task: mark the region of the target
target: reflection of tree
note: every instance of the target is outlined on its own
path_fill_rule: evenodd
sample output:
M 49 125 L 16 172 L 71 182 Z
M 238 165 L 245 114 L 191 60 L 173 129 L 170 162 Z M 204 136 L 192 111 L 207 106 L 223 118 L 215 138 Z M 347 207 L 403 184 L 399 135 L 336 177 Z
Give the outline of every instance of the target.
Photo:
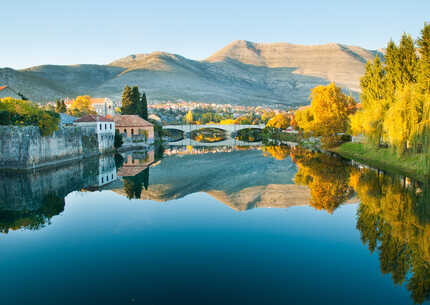
M 258 129 L 255 129 L 249 128 L 247 129 L 243 129 L 238 131 L 235 138 L 237 140 L 249 142 L 257 142 L 262 140 L 262 130 Z
M 190 138 L 198 142 L 207 143 L 211 143 L 218 142 L 222 141 L 226 139 L 225 131 L 217 129 L 209 128 L 206 128 L 199 130 L 191 132 Z
M 361 201 L 358 211 L 357 227 L 361 233 L 362 242 L 368 245 L 370 251 L 378 250 L 382 274 L 391 274 L 394 284 L 402 284 L 407 282 L 406 286 L 411 293 L 412 299 L 417 303 L 422 303 L 430 297 L 430 223 L 426 207 L 429 202 L 429 186 L 421 185 L 415 182 L 388 176 L 367 169 L 362 171 L 357 170 L 359 178 L 355 182 L 355 188 Z
M 7 233 L 11 230 L 27 229 L 30 230 L 37 230 L 43 227 L 47 224 L 49 224 L 51 218 L 59 214 L 64 211 L 65 203 L 64 198 L 59 197 L 54 193 L 50 193 L 45 195 L 42 201 L 41 206 L 38 210 L 34 211 L 4 211 L 0 212 L 0 232 Z
M 298 167 L 298 171 L 294 179 L 296 184 L 309 186 L 312 198 L 310 204 L 317 209 L 323 209 L 331 213 L 341 204 L 349 199 L 353 193 L 353 189 L 348 183 L 348 179 L 351 167 L 342 160 L 338 158 L 332 157 L 326 154 L 304 150 L 299 148 L 291 149 L 291 155 L 293 159 Z
M 143 187 L 144 187 L 146 191 L 148 189 L 149 181 L 149 167 L 148 167 L 135 176 L 129 177 L 124 177 L 124 189 L 129 199 L 134 199 L 132 198 L 140 199 Z
M 263 146 L 262 149 L 264 156 L 271 156 L 276 159 L 278 160 L 282 160 L 289 156 L 290 152 L 290 147 L 286 145 L 266 145 L 268 146 Z

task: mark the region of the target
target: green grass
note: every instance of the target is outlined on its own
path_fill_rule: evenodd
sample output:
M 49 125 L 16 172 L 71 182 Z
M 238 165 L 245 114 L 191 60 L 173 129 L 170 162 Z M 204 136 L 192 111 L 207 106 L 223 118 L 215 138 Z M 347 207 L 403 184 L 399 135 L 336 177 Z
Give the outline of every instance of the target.
M 334 152 L 346 158 L 351 159 L 388 172 L 395 173 L 411 177 L 421 181 L 428 181 L 430 178 L 430 167 L 424 165 L 422 154 L 407 154 L 403 156 L 398 156 L 391 148 L 377 148 L 367 144 L 349 142 L 343 144 L 338 147 L 330 149 L 330 151 Z

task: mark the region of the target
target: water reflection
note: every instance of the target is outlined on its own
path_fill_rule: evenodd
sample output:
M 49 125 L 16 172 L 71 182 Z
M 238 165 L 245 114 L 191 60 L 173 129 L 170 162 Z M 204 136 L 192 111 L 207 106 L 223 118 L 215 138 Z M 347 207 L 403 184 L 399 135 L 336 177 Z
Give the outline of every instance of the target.
M 51 218 L 64 211 L 66 195 L 74 191 L 87 191 L 112 190 L 131 199 L 149 199 L 159 201 L 167 201 L 198 192 L 205 192 L 234 209 L 240 211 L 261 207 L 271 207 L 286 208 L 299 205 L 310 205 L 316 209 L 332 213 L 342 204 L 358 202 L 356 227 L 360 233 L 362 242 L 368 247 L 371 253 L 376 252 L 379 257 L 381 274 L 390 274 L 395 284 L 404 285 L 410 291 L 412 300 L 418 304 L 428 300 L 430 293 L 430 186 L 404 177 L 390 175 L 373 169 L 367 168 L 327 154 L 283 145 L 285 146 L 198 148 L 194 147 L 174 148 L 164 151 L 166 158 L 160 161 L 158 151 L 144 151 L 132 152 L 90 160 L 59 168 L 20 175 L 5 173 L 0 174 L 0 231 L 4 233 L 19 229 L 38 230 L 49 224 Z
M 362 244 L 367 244 L 371 253 L 377 250 L 379 256 L 381 272 L 385 274 L 391 274 L 393 282 L 397 284 L 406 284 L 407 289 L 411 292 L 411 296 L 415 303 L 421 303 L 429 299 L 430 289 L 430 198 L 429 186 L 404 178 L 385 175 L 375 170 L 363 169 L 355 169 L 350 179 L 361 201 L 357 214 L 357 228 L 361 233 Z
M 19 174 L 4 172 L 0 173 L 0 228 L 1 232 L 6 233 L 10 230 L 26 229 L 35 230 L 39 229 L 50 223 L 50 219 L 54 216 L 60 214 L 64 209 L 65 203 L 64 198 L 70 193 L 77 190 L 88 191 L 92 191 L 101 190 L 103 187 L 116 180 L 116 168 L 113 156 L 101 156 L 103 157 L 88 160 L 57 168 Z

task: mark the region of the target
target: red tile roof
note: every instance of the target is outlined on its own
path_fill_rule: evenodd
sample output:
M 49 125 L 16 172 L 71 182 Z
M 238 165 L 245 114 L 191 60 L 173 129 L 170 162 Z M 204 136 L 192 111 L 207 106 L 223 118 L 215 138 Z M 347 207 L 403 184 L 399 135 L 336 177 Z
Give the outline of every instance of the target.
M 0 86 L 0 91 L 1 91 L 7 88 L 9 86 L 6 85 L 4 86 Z
M 117 115 L 112 118 L 114 119 L 116 128 L 117 127 L 153 127 L 153 124 L 152 124 L 138 116 L 139 115 Z
M 113 122 L 115 121 L 111 119 L 103 116 L 97 115 L 88 114 L 90 115 L 86 115 L 76 120 L 75 122 L 109 122 Z
M 90 104 L 98 104 L 105 103 L 105 98 L 90 98 Z

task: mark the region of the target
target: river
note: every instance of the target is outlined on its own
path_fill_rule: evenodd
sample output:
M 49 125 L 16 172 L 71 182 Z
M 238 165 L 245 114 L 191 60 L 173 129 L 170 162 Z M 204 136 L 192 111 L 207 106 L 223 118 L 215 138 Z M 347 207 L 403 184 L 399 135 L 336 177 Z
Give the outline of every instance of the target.
M 131 152 L 88 160 L 61 167 L 22 174 L 0 173 L 0 304 L 307 304 L 407 304 L 422 303 L 428 300 L 430 288 L 430 187 L 406 177 L 395 176 L 329 155 L 286 146 L 220 147 L 188 147 L 169 147 L 164 150 Z

